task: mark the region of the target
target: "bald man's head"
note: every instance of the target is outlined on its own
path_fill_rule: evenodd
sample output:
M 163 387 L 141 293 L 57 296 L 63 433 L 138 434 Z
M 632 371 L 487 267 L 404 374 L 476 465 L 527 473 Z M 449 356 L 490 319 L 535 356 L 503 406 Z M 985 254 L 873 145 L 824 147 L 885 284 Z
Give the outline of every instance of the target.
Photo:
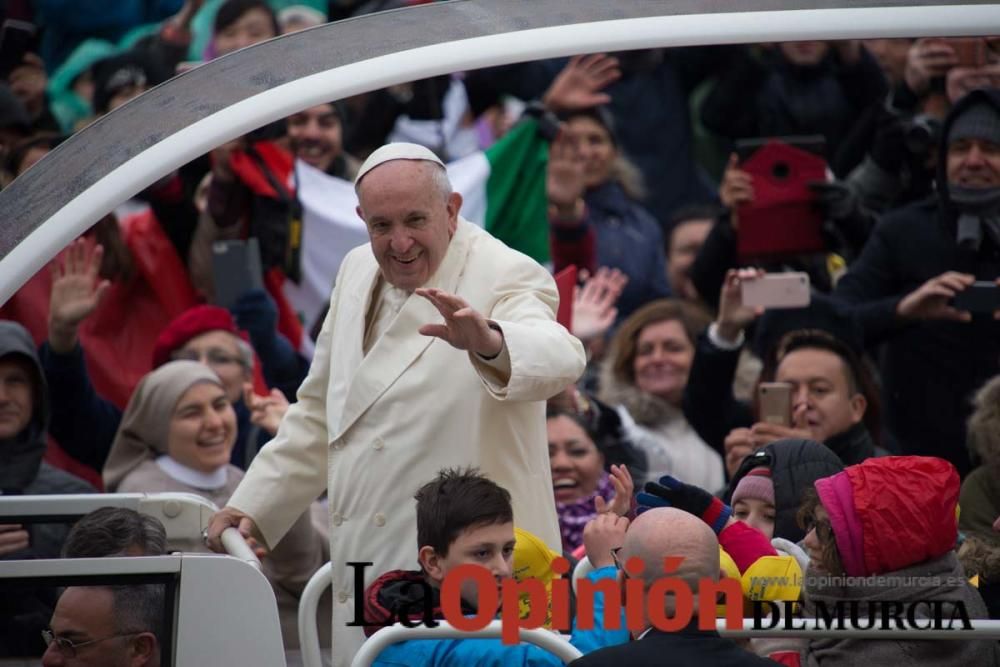
M 645 565 L 642 577 L 647 587 L 661 577 L 670 576 L 681 578 L 690 585 L 692 592 L 698 592 L 698 581 L 706 577 L 717 581 L 720 571 L 719 548 L 717 537 L 710 527 L 697 517 L 675 508 L 656 508 L 644 512 L 630 525 L 625 537 L 622 553 L 623 559 L 638 557 Z M 668 573 L 664 572 L 664 557 L 682 557 L 683 561 L 677 570 Z

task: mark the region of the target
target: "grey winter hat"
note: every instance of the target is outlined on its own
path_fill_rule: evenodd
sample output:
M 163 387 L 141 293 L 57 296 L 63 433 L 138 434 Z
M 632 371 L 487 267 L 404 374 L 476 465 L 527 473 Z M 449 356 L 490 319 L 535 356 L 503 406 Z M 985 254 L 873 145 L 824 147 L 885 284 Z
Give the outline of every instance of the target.
M 987 101 L 982 99 L 964 110 L 958 117 L 953 120 L 949 133 L 948 143 L 961 139 L 979 139 L 1000 142 L 1000 111 Z

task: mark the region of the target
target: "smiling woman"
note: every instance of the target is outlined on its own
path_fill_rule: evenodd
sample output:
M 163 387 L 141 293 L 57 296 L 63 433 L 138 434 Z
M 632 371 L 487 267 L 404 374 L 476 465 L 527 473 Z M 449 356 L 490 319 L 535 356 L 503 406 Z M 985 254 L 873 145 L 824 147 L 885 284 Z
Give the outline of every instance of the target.
M 601 378 L 601 400 L 617 407 L 626 435 L 648 456 L 647 470 L 633 470 L 640 483 L 669 475 L 714 492 L 723 486 L 722 458 L 694 432 L 679 408 L 693 360 L 695 340 L 708 327 L 709 317 L 700 307 L 682 301 L 663 299 L 646 304 L 622 323 L 612 340 Z
M 219 378 L 209 367 L 195 361 L 179 360 L 166 363 L 144 377 L 136 389 L 125 411 L 103 473 L 106 489 L 111 492 L 126 493 L 186 492 L 200 496 L 221 507 L 225 505 L 243 477 L 243 471 L 228 462 L 236 436 L 235 414 Z M 264 565 L 264 572 L 276 589 L 279 613 L 286 625 L 294 622 L 297 606 L 295 597 L 310 576 L 328 557 L 326 542 L 312 525 L 310 511 L 305 511 L 278 544 L 273 544 Z M 285 648 L 297 648 L 297 639 L 293 633 L 285 633 Z
M 615 494 L 610 477 L 605 469 L 605 455 L 595 442 L 596 436 L 590 432 L 578 414 L 550 405 L 547 411 L 547 434 L 552 480 L 564 551 L 572 552 L 582 544 L 584 526 L 597 514 L 596 499 L 599 495 L 604 501 L 610 501 Z
M 122 418 L 122 423 L 111 449 L 104 471 L 104 481 L 108 491 L 131 492 L 164 491 L 167 478 L 199 489 L 200 494 L 219 504 L 224 503 L 238 482 L 238 470 L 229 464 L 229 455 L 236 437 L 235 416 L 218 376 L 208 367 L 193 361 L 173 361 L 147 375 L 137 388 Z

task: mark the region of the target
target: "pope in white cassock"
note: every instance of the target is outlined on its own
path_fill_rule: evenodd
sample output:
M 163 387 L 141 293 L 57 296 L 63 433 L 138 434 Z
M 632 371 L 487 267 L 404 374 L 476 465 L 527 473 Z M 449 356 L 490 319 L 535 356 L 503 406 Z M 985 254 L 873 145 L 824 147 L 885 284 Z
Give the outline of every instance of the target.
M 340 269 L 310 371 L 272 442 L 261 450 L 227 506 L 213 517 L 208 533 L 210 546 L 221 551 L 218 537 L 224 528 L 237 525 L 245 536 L 255 535 L 272 548 L 295 521 L 322 492 L 328 491 L 333 582 L 333 664 L 348 664 L 364 637 L 360 627 L 347 627 L 354 617 L 356 592 L 349 561 L 374 562 L 366 571 L 366 584 L 385 570 L 418 568 L 414 493 L 443 467 L 474 465 L 512 494 L 516 524 L 542 538 L 554 552 L 562 551 L 547 453 L 544 401 L 577 380 L 586 365 L 583 345 L 555 320 L 558 298 L 554 280 L 543 267 L 459 216 L 462 197 L 452 191 L 442 162 L 426 148 L 412 144 L 389 144 L 375 151 L 361 167 L 355 184 L 371 243 L 349 252 Z

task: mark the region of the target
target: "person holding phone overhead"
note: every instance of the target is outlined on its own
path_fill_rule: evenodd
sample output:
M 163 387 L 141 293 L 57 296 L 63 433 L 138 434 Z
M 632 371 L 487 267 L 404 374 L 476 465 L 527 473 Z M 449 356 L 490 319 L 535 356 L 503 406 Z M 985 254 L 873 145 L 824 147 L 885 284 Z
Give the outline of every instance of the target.
M 745 457 L 769 443 L 786 438 L 811 439 L 827 445 L 847 466 L 879 453 L 872 435 L 879 433 L 877 390 L 860 356 L 861 336 L 854 319 L 832 300 L 815 294 L 809 307 L 779 312 L 769 311 L 757 326 L 757 338 L 765 361 L 756 402 L 737 401 L 732 391 L 733 374 L 746 338 L 745 331 L 765 310 L 744 306 L 741 300 L 742 285 L 760 281 L 765 274 L 757 269 L 730 270 L 720 296 L 720 308 L 716 320 L 698 339 L 683 402 L 684 414 L 702 439 L 724 456 L 728 475 L 733 475 Z
M 356 212 L 366 223 L 372 243 L 352 249 L 341 265 L 310 371 L 271 443 L 262 450 L 226 507 L 212 518 L 207 535 L 211 548 L 221 551 L 220 533 L 231 525 L 269 545 L 277 542 L 300 513 L 324 491 L 328 492 L 333 592 L 333 641 L 336 665 L 349 663 L 364 637 L 360 627 L 347 625 L 355 618 L 355 572 L 346 562 L 372 562 L 371 573 L 417 566 L 413 555 L 398 545 L 416 542 L 414 490 L 444 466 L 477 466 L 512 494 L 515 522 L 559 552 L 561 544 L 547 453 L 545 401 L 578 379 L 586 366 L 582 344 L 556 321 L 557 293 L 553 277 L 538 263 L 511 249 L 459 216 L 462 196 L 453 192 L 442 161 L 424 146 L 394 142 L 375 151 L 362 166 L 355 182 L 360 204 Z
M 886 214 L 860 257 L 838 284 L 835 294 L 859 313 L 868 343 L 885 343 L 881 365 L 887 429 L 900 453 L 940 456 L 952 462 L 963 476 L 971 468 L 965 444 L 965 420 L 970 411 L 970 392 L 1000 371 L 1000 299 L 976 298 L 972 304 L 962 304 L 962 294 L 977 281 L 996 283 L 1000 272 L 1000 90 L 976 90 L 959 100 L 945 121 L 939 152 L 937 191 L 933 198 Z

